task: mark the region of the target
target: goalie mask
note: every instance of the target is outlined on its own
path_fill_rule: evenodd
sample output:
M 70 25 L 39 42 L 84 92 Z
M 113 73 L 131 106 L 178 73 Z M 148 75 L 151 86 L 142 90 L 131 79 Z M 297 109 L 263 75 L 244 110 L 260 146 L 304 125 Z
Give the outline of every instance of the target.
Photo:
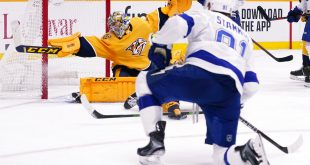
M 117 12 L 113 12 L 113 14 L 109 16 L 108 20 L 109 30 L 113 32 L 118 38 L 122 38 L 129 26 L 130 20 L 126 15 L 119 11 L 115 11 Z

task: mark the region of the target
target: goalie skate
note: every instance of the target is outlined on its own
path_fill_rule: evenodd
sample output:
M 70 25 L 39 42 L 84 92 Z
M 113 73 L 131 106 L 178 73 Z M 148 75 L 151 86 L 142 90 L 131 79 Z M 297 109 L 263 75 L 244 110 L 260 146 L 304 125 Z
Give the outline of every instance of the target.
M 136 93 L 135 93 L 131 95 L 126 99 L 126 101 L 124 103 L 124 108 L 127 109 L 127 110 L 132 108 L 137 105 L 138 99 Z

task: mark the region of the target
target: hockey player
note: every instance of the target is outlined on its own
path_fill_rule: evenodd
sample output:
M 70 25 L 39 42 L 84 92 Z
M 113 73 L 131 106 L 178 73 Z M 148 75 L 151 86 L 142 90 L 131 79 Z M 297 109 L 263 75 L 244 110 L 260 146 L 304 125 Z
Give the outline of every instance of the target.
M 310 44 L 310 22 L 307 17 L 309 16 L 310 12 L 310 1 L 306 0 L 301 0 L 299 4 L 293 9 L 289 11 L 287 17 L 287 21 L 291 23 L 293 22 L 297 22 L 302 18 L 301 20 L 306 23 L 304 30 L 304 32 L 302 38 L 303 43 L 302 50 L 302 66 L 299 70 L 293 71 L 290 72 L 291 78 L 297 80 L 301 80 L 305 79 L 305 85 L 306 87 L 310 87 L 310 77 L 309 79 L 310 73 L 310 62 L 309 58 Z
M 231 15 L 231 19 L 233 19 L 233 21 L 237 23 L 240 27 L 241 24 L 241 21 L 238 9 L 243 5 L 245 0 L 232 0 L 235 1 L 235 6 L 234 4 L 233 10 Z M 205 0 L 199 0 L 198 1 L 202 2 Z
M 56 47 L 62 47 L 62 51 L 57 54 L 61 57 L 71 54 L 82 57 L 101 57 L 112 61 L 113 70 L 113 77 L 136 77 L 140 71 L 147 70 L 151 70 L 155 68 L 161 68 L 169 64 L 169 56 L 164 58 L 161 56 L 152 59 L 152 64 L 148 57 L 148 52 L 150 48 L 149 35 L 153 32 L 157 32 L 169 17 L 183 12 L 187 10 L 191 7 L 192 0 L 169 0 L 167 6 L 159 8 L 153 12 L 146 15 L 146 18 L 135 17 L 131 19 L 121 12 L 115 12 L 109 17 L 108 22 L 110 31 L 101 38 L 94 36 L 82 36 L 78 33 L 68 37 L 57 39 L 53 39 L 49 40 L 49 44 Z M 179 103 L 174 101 L 163 105 L 170 118 L 177 119 L 182 119 L 186 117 L 186 115 L 180 111 Z M 74 92 L 72 96 L 79 100 L 80 94 Z
M 136 81 L 136 89 L 139 100 L 139 108 L 143 126 L 146 133 L 150 139 L 149 143 L 144 147 L 138 148 L 137 153 L 140 157 L 140 164 L 160 164 L 159 158 L 165 153 L 165 147 L 164 143 L 166 122 L 162 120 L 161 103 L 174 99 L 197 103 L 203 110 L 206 120 L 207 130 L 205 143 L 213 146 L 214 152 L 213 157 L 216 165 L 222 165 L 226 164 L 237 165 L 266 165 L 268 163 L 260 136 L 258 138 L 249 140 L 246 144 L 238 146 L 235 145 L 236 140 L 237 128 L 241 105 L 250 97 L 255 93 L 258 87 L 258 80 L 252 66 L 252 53 L 253 45 L 250 37 L 245 31 L 228 17 L 232 11 L 233 1 L 229 0 L 207 0 L 203 2 L 204 10 L 179 15 L 168 19 L 160 31 L 156 33 L 151 40 L 153 43 L 152 47 L 156 47 L 159 51 L 162 45 L 170 44 L 181 38 L 188 38 L 188 44 L 186 60 L 185 65 L 175 66 L 170 66 L 157 72 L 141 72 Z
M 232 0 L 236 3 L 233 6 L 231 16 L 230 14 L 230 18 L 240 26 L 241 26 L 241 21 L 239 13 L 239 11 L 238 11 L 240 7 L 244 5 L 245 1 L 246 0 Z M 206 1 L 204 0 L 198 0 L 199 3 L 203 5 L 203 3 Z

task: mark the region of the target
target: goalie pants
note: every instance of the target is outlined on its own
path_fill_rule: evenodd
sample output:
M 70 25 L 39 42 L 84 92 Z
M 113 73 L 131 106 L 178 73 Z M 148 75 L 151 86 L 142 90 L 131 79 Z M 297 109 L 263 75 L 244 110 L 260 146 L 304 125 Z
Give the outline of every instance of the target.
M 203 110 L 206 120 L 207 130 L 205 144 L 216 144 L 223 147 L 229 147 L 236 143 L 236 137 L 238 121 L 240 113 L 240 95 L 235 85 L 234 79 L 229 76 L 225 75 L 212 73 L 196 66 L 187 64 L 180 67 L 172 66 L 158 72 L 148 72 L 146 76 L 148 86 L 152 94 L 152 97 L 161 104 L 167 102 L 175 100 L 179 100 L 197 103 Z

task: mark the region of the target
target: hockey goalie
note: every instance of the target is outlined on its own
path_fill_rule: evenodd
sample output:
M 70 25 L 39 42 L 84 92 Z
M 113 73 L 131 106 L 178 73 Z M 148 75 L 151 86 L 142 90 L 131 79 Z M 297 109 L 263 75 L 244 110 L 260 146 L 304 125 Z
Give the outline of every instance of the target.
M 49 45 L 61 48 L 61 52 L 58 52 L 58 56 L 62 57 L 73 54 L 80 57 L 101 57 L 112 61 L 112 67 L 113 77 L 136 77 L 140 71 L 160 69 L 170 64 L 171 55 L 171 51 L 168 47 L 164 47 L 162 50 L 152 57 L 148 57 L 148 53 L 150 48 L 149 36 L 160 29 L 168 18 L 177 14 L 182 13 L 190 8 L 192 1 L 188 0 L 169 0 L 165 7 L 161 7 L 152 12 L 147 14 L 145 18 L 135 17 L 131 19 L 123 13 L 118 11 L 112 13 L 108 20 L 109 31 L 100 38 L 93 36 L 83 36 L 79 33 L 75 33 L 74 35 L 68 37 L 49 40 Z M 171 113 L 170 118 L 181 119 L 187 116 L 181 112 L 177 100 L 164 105 L 164 111 L 168 111 Z M 79 100 L 80 94 L 75 92 L 73 96 Z

